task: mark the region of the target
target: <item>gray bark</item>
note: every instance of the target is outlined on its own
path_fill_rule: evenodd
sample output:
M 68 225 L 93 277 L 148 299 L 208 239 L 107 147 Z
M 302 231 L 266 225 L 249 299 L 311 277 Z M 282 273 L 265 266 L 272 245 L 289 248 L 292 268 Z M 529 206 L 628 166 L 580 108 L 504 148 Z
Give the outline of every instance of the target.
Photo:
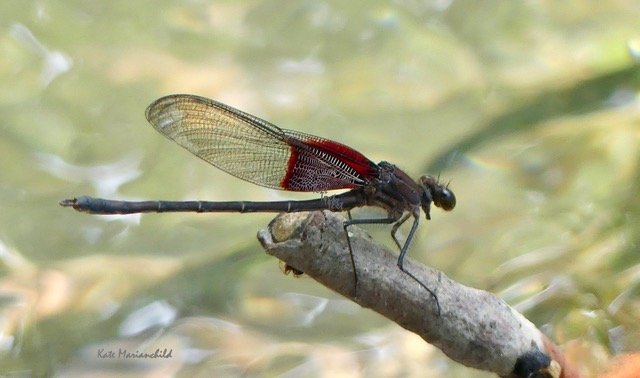
M 274 219 L 268 228 L 259 232 L 258 237 L 267 253 L 283 261 L 290 267 L 303 272 L 322 284 L 361 305 L 379 313 L 410 331 L 419 335 L 427 342 L 439 348 L 450 358 L 467 366 L 496 373 L 501 376 L 518 376 L 517 367 L 527 362 L 532 352 L 535 357 L 546 356 L 545 347 L 547 340 L 533 324 L 499 298 L 488 292 L 468 287 L 451 280 L 443 273 L 415 262 L 410 259 L 405 260 L 404 267 L 436 294 L 441 308 L 440 313 L 432 295 L 397 267 L 397 254 L 375 244 L 368 235 L 356 227 L 349 227 L 358 281 L 357 288 L 354 287 L 354 276 L 343 226 L 343 218 L 333 213 L 327 211 L 321 212 L 283 214 Z

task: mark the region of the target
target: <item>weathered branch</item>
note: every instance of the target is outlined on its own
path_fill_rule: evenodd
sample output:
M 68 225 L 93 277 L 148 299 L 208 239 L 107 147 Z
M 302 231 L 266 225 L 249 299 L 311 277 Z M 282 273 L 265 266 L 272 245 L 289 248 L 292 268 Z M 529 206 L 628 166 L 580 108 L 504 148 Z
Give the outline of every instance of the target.
M 268 253 L 283 261 L 290 267 L 303 272 L 322 284 L 361 305 L 379 313 L 439 348 L 452 359 L 467 366 L 510 377 L 531 376 L 537 373 L 541 376 L 568 377 L 579 376 L 565 362 L 555 346 L 528 320 L 493 294 L 461 285 L 440 272 L 407 259 L 404 266 L 437 295 L 441 313 L 431 295 L 396 266 L 397 255 L 377 245 L 357 227 L 349 227 L 358 279 L 357 294 L 354 298 L 354 277 L 343 227 L 344 219 L 332 212 L 320 212 L 283 214 L 274 219 L 267 230 L 260 231 L 258 237 Z

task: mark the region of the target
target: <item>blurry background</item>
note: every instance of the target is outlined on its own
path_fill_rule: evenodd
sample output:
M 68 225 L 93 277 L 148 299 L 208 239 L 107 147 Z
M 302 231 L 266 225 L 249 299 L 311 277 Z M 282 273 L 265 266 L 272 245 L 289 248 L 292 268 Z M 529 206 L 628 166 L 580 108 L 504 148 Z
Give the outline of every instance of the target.
M 245 183 L 211 167 L 155 132 L 144 118 L 145 107 L 161 95 L 185 92 L 214 98 L 288 128 L 341 140 L 375 161 L 389 160 L 416 177 L 426 172 L 450 181 L 459 203 L 452 214 L 433 209 L 431 222 L 423 222 L 409 256 L 439 269 L 460 282 L 496 293 L 525 314 L 589 374 L 597 373 L 613 355 L 640 349 L 639 253 L 640 71 L 640 8 L 635 0 L 608 2 L 535 2 L 411 0 L 361 2 L 262 0 L 244 1 L 5 1 L 0 4 L 0 364 L 2 374 L 128 375 L 309 376 L 492 376 L 454 364 L 434 348 L 381 317 L 346 300 L 308 279 L 283 275 L 277 261 L 265 255 L 254 235 L 274 216 L 266 214 L 159 214 L 119 217 L 90 216 L 57 206 L 60 199 L 85 194 L 119 199 L 271 200 L 313 198 L 317 196 L 273 191 Z M 100 351 L 154 352 L 156 348 L 172 350 L 172 359 L 98 358 Z M 388 226 L 367 227 L 375 239 L 392 247 Z M 379 214 L 364 208 L 354 216 Z

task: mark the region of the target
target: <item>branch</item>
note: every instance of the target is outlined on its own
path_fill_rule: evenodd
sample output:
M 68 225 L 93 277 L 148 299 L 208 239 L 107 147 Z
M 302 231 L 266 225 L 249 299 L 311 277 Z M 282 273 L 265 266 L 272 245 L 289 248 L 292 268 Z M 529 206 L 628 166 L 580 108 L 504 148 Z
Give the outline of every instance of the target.
M 441 314 L 431 295 L 396 266 L 397 255 L 377 245 L 361 230 L 353 226 L 349 227 L 358 280 L 357 296 L 354 296 L 354 277 L 343 227 L 344 219 L 332 212 L 319 212 L 283 214 L 275 218 L 266 229 L 259 232 L 258 237 L 267 253 L 280 259 L 295 271 L 302 271 L 320 283 L 366 308 L 372 309 L 439 348 L 452 359 L 467 366 L 509 377 L 533 376 L 536 372 L 542 376 L 565 377 L 578 377 L 577 372 L 570 368 L 557 348 L 527 319 L 491 293 L 467 287 L 453 281 L 441 272 L 421 265 L 409 259 L 405 260 L 405 268 L 419 279 L 437 295 Z

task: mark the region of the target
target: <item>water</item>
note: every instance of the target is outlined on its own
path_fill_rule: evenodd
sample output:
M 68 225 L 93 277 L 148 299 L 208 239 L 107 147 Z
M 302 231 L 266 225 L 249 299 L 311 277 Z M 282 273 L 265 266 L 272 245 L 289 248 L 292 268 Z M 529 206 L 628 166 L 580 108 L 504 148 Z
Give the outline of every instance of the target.
M 263 254 L 254 234 L 271 220 L 271 215 L 196 214 L 101 217 L 80 214 L 57 206 L 59 199 L 82 194 L 121 199 L 267 200 L 314 197 L 260 189 L 216 170 L 160 136 L 144 121 L 144 108 L 155 99 L 170 93 L 192 93 L 218 99 L 284 127 L 341 140 L 376 161 L 389 160 L 415 176 L 440 173 L 455 191 L 459 204 L 451 214 L 434 209 L 431 222 L 423 222 L 409 255 L 464 283 L 495 292 L 520 310 L 592 374 L 603 367 L 614 352 L 638 350 L 638 161 L 639 69 L 635 68 L 638 11 L 634 1 L 564 7 L 533 3 L 414 2 L 368 3 L 263 1 L 247 2 L 29 2 L 0 4 L 0 210 L 0 242 L 3 333 L 0 342 L 2 372 L 27 375 L 144 374 L 286 375 L 405 376 L 489 376 L 457 365 L 414 336 L 306 279 L 283 276 L 276 261 Z M 109 359 L 98 351 L 153 351 L 158 348 L 173 350 L 172 359 Z M 375 239 L 391 245 L 387 227 L 370 227 Z

